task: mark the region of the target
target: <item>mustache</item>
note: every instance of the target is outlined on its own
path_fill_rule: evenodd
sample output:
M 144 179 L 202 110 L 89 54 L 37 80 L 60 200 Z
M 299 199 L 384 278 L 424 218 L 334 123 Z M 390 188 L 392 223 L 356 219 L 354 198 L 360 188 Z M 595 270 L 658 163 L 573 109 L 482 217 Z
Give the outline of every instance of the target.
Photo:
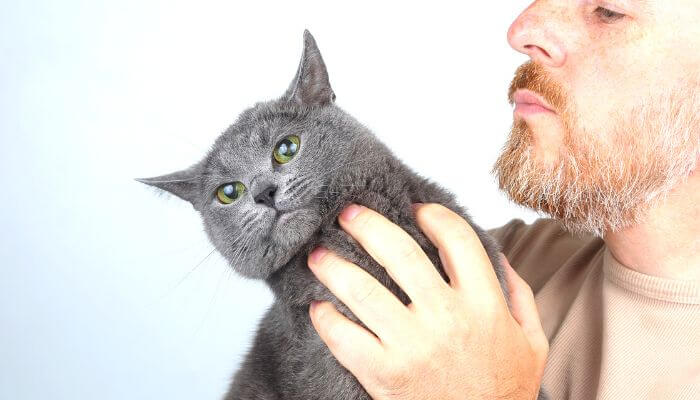
M 514 104 L 513 94 L 520 89 L 526 89 L 534 92 L 538 94 L 557 111 L 562 113 L 566 108 L 566 97 L 565 92 L 561 85 L 553 79 L 542 65 L 532 61 L 528 61 L 517 69 L 508 91 L 508 98 L 510 105 Z

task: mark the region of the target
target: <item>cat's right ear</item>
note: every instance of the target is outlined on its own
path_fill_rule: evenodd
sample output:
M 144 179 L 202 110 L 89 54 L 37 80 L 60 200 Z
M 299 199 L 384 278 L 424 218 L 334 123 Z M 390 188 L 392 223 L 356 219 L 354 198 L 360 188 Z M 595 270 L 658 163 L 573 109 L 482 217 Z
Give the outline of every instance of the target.
M 149 178 L 138 178 L 134 180 L 157 188 L 172 194 L 192 204 L 195 209 L 198 209 L 198 201 L 200 197 L 199 188 L 199 182 L 201 174 L 201 165 L 198 163 L 187 169 L 160 176 Z
M 304 31 L 304 47 L 302 57 L 295 77 L 288 89 L 283 98 L 291 102 L 295 102 L 301 105 L 314 106 L 325 106 L 333 103 L 336 97 L 330 85 L 327 70 L 315 40 L 308 30 Z

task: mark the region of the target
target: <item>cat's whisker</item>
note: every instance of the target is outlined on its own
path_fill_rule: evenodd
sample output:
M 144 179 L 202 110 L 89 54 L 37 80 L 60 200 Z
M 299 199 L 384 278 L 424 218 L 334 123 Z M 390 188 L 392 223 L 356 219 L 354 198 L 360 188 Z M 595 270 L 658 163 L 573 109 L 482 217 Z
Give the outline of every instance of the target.
M 177 282 L 164 292 L 164 294 L 159 299 L 162 300 L 176 289 L 197 269 L 217 250 L 214 247 L 209 253 L 184 275 Z
M 209 253 L 205 256 L 192 268 L 183 276 L 170 288 L 166 292 L 162 297 L 167 296 L 171 292 L 176 289 L 188 278 L 202 265 L 209 259 L 216 250 L 214 246 Z M 253 238 L 246 237 L 252 235 L 246 235 L 245 228 L 257 218 L 257 214 L 253 214 L 245 220 L 241 228 L 241 234 L 235 238 L 232 242 L 232 247 L 242 242 L 248 243 Z M 235 221 L 224 228 L 223 231 L 227 231 L 229 228 L 235 224 Z
M 234 240 L 232 242 L 229 247 L 227 247 L 225 251 L 227 255 L 228 256 L 232 250 L 235 251 L 240 248 L 246 243 L 249 241 L 253 231 L 244 231 Z
M 231 241 L 230 245 L 224 250 L 223 255 L 225 259 L 229 260 L 230 265 L 236 264 L 240 256 L 245 253 L 249 246 L 253 241 L 258 233 L 256 229 L 248 230 L 247 227 L 254 224 L 260 214 L 258 213 L 251 213 L 249 217 L 245 219 L 240 229 L 239 235 Z M 227 232 L 238 221 L 234 221 L 222 229 L 222 232 Z
M 201 260 L 189 271 L 181 278 L 173 288 L 174 289 L 176 288 L 183 282 L 199 267 L 217 250 L 215 248 L 211 248 L 213 249 Z
M 334 184 L 326 183 L 320 184 L 321 183 L 306 189 L 316 189 L 324 187 L 335 187 L 339 188 L 344 187 L 352 188 L 357 187 L 363 187 L 366 185 L 362 184 Z
M 239 261 L 238 259 L 241 255 L 245 253 L 249 246 L 253 241 L 258 232 L 256 230 L 252 230 L 245 233 L 245 239 L 240 242 L 242 243 L 235 243 L 227 249 L 227 254 L 233 248 L 233 253 L 226 259 L 229 259 L 231 264 Z
M 223 253 L 224 258 L 231 263 L 232 260 L 237 259 L 240 255 L 240 249 L 241 249 L 252 240 L 253 234 L 249 233 L 241 235 L 234 240 L 229 247 L 226 248 Z
M 211 312 L 213 306 L 218 296 L 222 281 L 221 277 L 217 282 L 215 290 L 207 306 L 207 308 L 198 326 L 195 330 L 192 335 L 193 338 L 197 336 L 205 324 Z M 229 273 L 227 270 L 222 273 L 225 275 Z
M 240 257 L 244 254 L 250 243 L 252 242 L 254 234 L 249 234 L 251 235 L 247 235 L 246 239 L 241 243 L 237 246 L 230 247 L 232 253 L 226 258 L 230 260 L 231 265 L 238 262 Z
M 251 213 L 249 217 L 245 219 L 242 225 L 239 229 L 240 233 L 239 236 L 230 244 L 236 244 L 237 241 L 246 233 L 246 229 L 249 225 L 255 221 L 259 214 L 255 213 Z M 220 230 L 225 233 L 233 226 L 239 221 L 234 221 Z

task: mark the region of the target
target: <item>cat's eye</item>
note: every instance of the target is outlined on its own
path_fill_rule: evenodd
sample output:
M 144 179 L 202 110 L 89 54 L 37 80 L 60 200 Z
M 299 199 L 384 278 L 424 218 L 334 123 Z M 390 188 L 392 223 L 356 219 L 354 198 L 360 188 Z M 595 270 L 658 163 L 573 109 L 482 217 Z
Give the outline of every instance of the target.
M 244 184 L 240 182 L 232 182 L 220 186 L 217 190 L 217 197 L 220 203 L 225 204 L 230 204 L 232 203 L 243 195 L 246 189 Z
M 295 135 L 290 135 L 278 142 L 274 149 L 273 154 L 274 159 L 280 164 L 284 164 L 288 162 L 296 155 L 299 150 L 300 146 L 300 138 Z

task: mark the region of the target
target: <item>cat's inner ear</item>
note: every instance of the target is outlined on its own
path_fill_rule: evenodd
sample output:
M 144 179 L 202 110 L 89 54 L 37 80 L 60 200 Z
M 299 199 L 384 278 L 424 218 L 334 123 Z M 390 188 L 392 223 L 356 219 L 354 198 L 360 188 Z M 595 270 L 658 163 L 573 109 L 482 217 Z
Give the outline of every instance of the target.
M 137 178 L 136 180 L 143 183 L 163 190 L 191 203 L 197 210 L 200 196 L 199 189 L 199 181 L 201 173 L 201 168 L 200 164 L 196 164 L 191 167 L 183 170 L 160 176 L 149 178 Z
M 304 105 L 315 106 L 323 106 L 328 105 L 334 102 L 336 97 L 330 85 L 327 69 L 314 39 L 307 29 L 304 33 L 304 47 L 302 57 L 295 77 L 284 96 L 285 99 Z

